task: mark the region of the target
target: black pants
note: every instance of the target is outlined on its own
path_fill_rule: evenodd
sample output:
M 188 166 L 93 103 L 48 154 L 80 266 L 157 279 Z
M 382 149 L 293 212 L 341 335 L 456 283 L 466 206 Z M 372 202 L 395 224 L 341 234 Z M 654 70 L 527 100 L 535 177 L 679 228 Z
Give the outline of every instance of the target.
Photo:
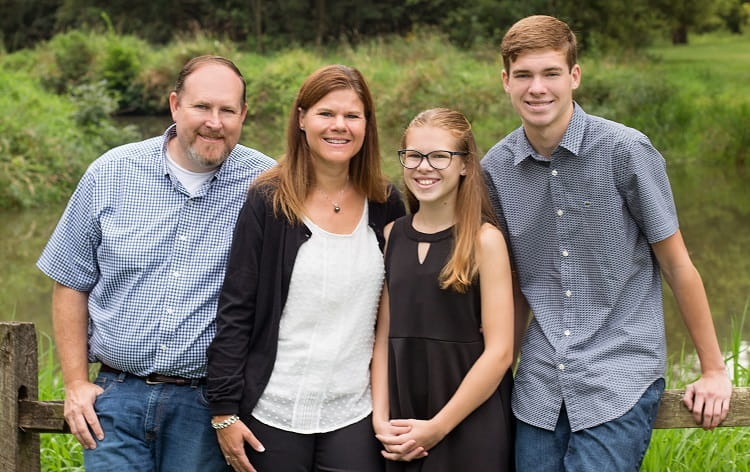
M 260 472 L 384 472 L 384 460 L 380 453 L 382 446 L 374 436 L 371 415 L 362 420 L 341 429 L 325 433 L 303 434 L 281 430 L 264 424 L 253 418 L 248 418 L 246 424 L 265 447 L 265 452 L 259 453 L 246 446 L 246 451 L 252 465 Z

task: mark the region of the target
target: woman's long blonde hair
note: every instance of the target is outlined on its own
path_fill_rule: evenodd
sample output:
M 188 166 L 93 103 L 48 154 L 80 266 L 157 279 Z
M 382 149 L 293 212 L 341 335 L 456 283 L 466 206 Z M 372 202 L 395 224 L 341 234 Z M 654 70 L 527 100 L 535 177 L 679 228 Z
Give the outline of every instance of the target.
M 439 277 L 440 284 L 443 289 L 451 288 L 460 293 L 464 293 L 476 278 L 479 264 L 476 255 L 477 236 L 483 223 L 488 222 L 495 224 L 496 218 L 491 206 L 479 159 L 478 152 L 469 121 L 461 112 L 445 108 L 433 108 L 419 113 L 410 123 L 404 132 L 401 143 L 402 148 L 406 147 L 407 135 L 412 128 L 428 126 L 444 129 L 456 138 L 457 146 L 456 151 L 468 152 L 466 156 L 458 156 L 465 165 L 465 175 L 460 177 L 455 209 L 454 242 L 452 252 Z M 411 213 L 416 213 L 419 208 L 419 202 L 406 186 L 406 196 Z
M 329 65 L 316 70 L 304 81 L 292 105 L 287 127 L 286 150 L 278 165 L 261 175 L 254 184 L 268 191 L 272 197 L 274 211 L 294 223 L 302 221 L 304 213 L 304 202 L 310 190 L 315 183 L 310 149 L 304 131 L 300 130 L 299 119 L 301 112 L 309 109 L 331 92 L 336 90 L 347 89 L 353 90 L 363 103 L 366 122 L 365 135 L 362 147 L 349 163 L 349 180 L 356 190 L 362 193 L 371 201 L 386 202 L 388 191 L 387 183 L 382 174 L 376 117 L 371 94 L 364 78 L 357 69 L 343 65 Z

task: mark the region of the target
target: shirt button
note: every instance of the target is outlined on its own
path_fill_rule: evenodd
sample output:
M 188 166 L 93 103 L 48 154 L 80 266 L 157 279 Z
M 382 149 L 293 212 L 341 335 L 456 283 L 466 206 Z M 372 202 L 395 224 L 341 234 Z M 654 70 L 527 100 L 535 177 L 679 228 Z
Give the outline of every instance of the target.
M 569 298 L 572 296 L 572 292 L 571 290 L 567 290 L 565 293 L 565 296 Z
M 556 170 L 552 170 L 551 173 L 553 176 L 557 176 L 558 175 L 558 171 L 555 169 Z
M 562 252 L 562 256 L 564 257 L 568 257 L 569 256 L 569 252 L 567 250 L 563 250 Z
M 176 278 L 178 278 L 180 275 L 181 274 L 177 271 L 173 271 L 172 276 Z
M 186 241 L 187 239 L 188 238 L 184 235 L 180 235 L 179 238 L 180 241 Z
M 567 329 L 564 331 L 564 335 L 566 336 L 570 336 L 571 332 L 569 329 Z
M 163 344 L 160 347 L 160 349 L 164 351 L 167 350 L 167 346 Z
M 562 371 L 566 370 L 565 369 L 565 365 L 561 363 L 562 364 L 558 364 L 558 369 Z
M 173 309 L 169 308 L 167 309 L 166 310 L 167 314 L 171 315 L 175 313 L 174 312 Z
M 561 209 L 558 209 L 556 212 L 556 213 L 558 216 L 562 216 L 564 213 L 565 212 Z

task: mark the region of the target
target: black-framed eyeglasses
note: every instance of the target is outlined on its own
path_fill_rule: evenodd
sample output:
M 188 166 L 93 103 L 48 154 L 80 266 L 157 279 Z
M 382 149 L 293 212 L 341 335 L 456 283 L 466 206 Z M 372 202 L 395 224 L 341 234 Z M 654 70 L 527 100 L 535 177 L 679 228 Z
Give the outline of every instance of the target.
M 412 169 L 419 167 L 423 159 L 426 159 L 428 163 L 433 169 L 442 170 L 450 166 L 452 157 L 456 155 L 462 156 L 469 154 L 466 152 L 437 150 L 424 154 L 418 151 L 409 149 L 403 149 L 397 151 L 401 165 L 405 168 Z

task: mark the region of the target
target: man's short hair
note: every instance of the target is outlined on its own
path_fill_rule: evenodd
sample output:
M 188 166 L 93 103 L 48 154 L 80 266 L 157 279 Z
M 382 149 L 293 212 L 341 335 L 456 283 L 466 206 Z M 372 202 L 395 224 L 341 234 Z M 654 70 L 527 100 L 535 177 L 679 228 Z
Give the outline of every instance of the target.
M 501 46 L 501 52 L 505 71 L 509 74 L 511 64 L 522 53 L 533 50 L 548 49 L 563 51 L 566 55 L 567 64 L 571 69 L 577 62 L 577 45 L 575 35 L 566 23 L 554 17 L 543 15 L 534 15 L 522 19 L 515 23 L 505 34 Z
M 225 66 L 232 70 L 240 79 L 242 83 L 242 106 L 244 106 L 246 102 L 246 82 L 239 68 L 230 60 L 222 56 L 210 55 L 204 55 L 190 59 L 182 68 L 176 80 L 174 92 L 179 96 L 180 96 L 184 88 L 184 84 L 188 76 L 201 66 L 207 64 L 216 64 Z

